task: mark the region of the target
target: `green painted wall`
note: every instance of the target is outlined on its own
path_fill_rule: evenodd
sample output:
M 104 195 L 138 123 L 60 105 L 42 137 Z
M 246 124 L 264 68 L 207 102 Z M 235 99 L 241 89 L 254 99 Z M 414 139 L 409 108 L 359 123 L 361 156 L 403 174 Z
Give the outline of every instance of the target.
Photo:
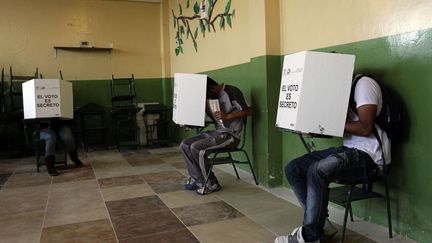
M 430 242 L 432 238 L 432 208 L 428 206 L 432 199 L 432 191 L 428 186 L 432 177 L 428 175 L 432 169 L 432 154 L 428 152 L 428 140 L 431 136 L 432 130 L 429 126 L 432 122 L 432 116 L 428 109 L 428 98 L 432 93 L 432 68 L 430 68 L 432 57 L 432 30 L 425 30 L 320 49 L 317 51 L 334 51 L 356 55 L 356 71 L 371 75 L 389 87 L 394 93 L 402 108 L 404 124 L 404 130 L 400 137 L 396 138 L 392 141 L 393 159 L 391 175 L 391 194 L 393 222 L 394 229 L 400 234 L 405 235 L 420 242 Z M 253 154 L 254 167 L 258 170 L 259 183 L 269 186 L 288 185 L 282 169 L 288 161 L 306 152 L 298 136 L 287 132 L 279 131 L 274 127 L 282 62 L 283 56 L 266 56 L 254 58 L 248 63 L 206 72 L 218 81 L 236 85 L 244 92 L 247 99 L 254 109 L 254 113 L 252 117 L 252 132 L 248 126 L 248 135 L 247 147 L 249 152 Z M 386 208 L 383 200 L 377 199 L 354 204 L 354 214 L 377 223 L 386 226 Z M 314 139 L 315 144 L 318 149 L 341 145 L 341 139 Z M 179 138 L 194 135 L 194 132 L 187 134 L 183 132 L 177 134 Z M 383 191 L 379 184 L 375 189 Z

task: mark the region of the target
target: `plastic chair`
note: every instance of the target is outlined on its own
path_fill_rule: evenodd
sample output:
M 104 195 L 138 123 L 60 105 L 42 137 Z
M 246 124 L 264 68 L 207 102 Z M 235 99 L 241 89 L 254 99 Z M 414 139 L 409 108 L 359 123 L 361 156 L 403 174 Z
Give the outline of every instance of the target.
M 30 120 L 32 121 L 25 121 L 24 130 L 24 135 L 26 144 L 28 148 L 34 151 L 36 158 L 36 166 L 37 172 L 40 172 L 39 168 L 45 164 L 45 158 L 44 154 L 45 148 L 45 141 L 40 138 L 40 133 L 41 129 L 38 129 L 40 121 Z M 57 148 L 54 164 L 63 164 L 67 169 L 67 152 L 61 149 Z
M 112 74 L 112 79 L 110 83 L 112 108 L 111 113 L 115 126 L 115 133 L 116 143 L 119 150 L 121 146 L 128 146 L 139 147 L 140 143 L 140 139 L 139 128 L 137 123 L 136 114 L 141 108 L 138 107 L 136 103 L 136 96 L 134 80 L 134 75 L 132 74 L 130 78 L 115 78 Z
M 389 165 L 384 165 L 382 171 L 377 175 L 377 179 L 373 182 L 369 184 L 365 184 L 363 180 L 355 181 L 337 181 L 336 183 L 341 185 L 339 186 L 330 188 L 329 201 L 339 205 L 345 208 L 344 221 L 342 229 L 342 236 L 339 242 L 343 243 L 345 239 L 346 228 L 348 213 L 349 211 L 351 223 L 353 221 L 353 216 L 351 202 L 375 198 L 385 198 L 387 206 L 388 227 L 389 231 L 389 238 L 392 238 L 392 233 L 391 212 L 388 181 Z M 378 181 L 382 181 L 384 185 L 385 191 L 385 195 L 372 191 L 372 184 Z M 358 186 L 362 185 L 361 188 Z
M 247 119 L 244 119 L 244 125 L 242 134 L 242 138 L 239 145 L 235 148 L 229 148 L 211 149 L 206 151 L 209 153 L 209 170 L 206 176 L 204 185 L 207 185 L 210 176 L 214 165 L 227 164 L 232 164 L 238 180 L 240 178 L 235 164 L 248 164 L 250 168 L 252 174 L 256 185 L 259 185 L 255 175 L 248 153 L 244 149 L 246 137 Z M 246 160 L 239 160 L 235 159 L 232 155 L 238 153 L 243 154 Z M 222 158 L 217 156 L 221 154 L 226 154 Z M 215 155 L 210 158 L 211 154 Z

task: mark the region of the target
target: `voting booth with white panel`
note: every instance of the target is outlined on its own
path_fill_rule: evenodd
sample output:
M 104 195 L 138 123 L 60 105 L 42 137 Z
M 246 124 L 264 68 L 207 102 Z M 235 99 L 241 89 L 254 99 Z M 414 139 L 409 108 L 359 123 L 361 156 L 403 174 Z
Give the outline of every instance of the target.
M 199 126 L 203 127 L 205 123 L 206 92 L 207 80 L 207 75 L 196 74 L 174 73 L 174 83 L 173 106 L 173 120 L 176 124 L 180 125 Z
M 55 79 L 33 79 L 22 83 L 24 113 L 24 119 L 49 118 L 73 119 L 73 92 L 72 83 L 63 80 Z
M 328 53 L 309 51 L 305 51 L 284 56 L 283 66 L 276 123 L 277 127 L 301 133 L 317 134 L 341 137 L 343 136 L 348 107 L 350 93 L 354 68 L 355 56 L 351 55 L 334 53 Z

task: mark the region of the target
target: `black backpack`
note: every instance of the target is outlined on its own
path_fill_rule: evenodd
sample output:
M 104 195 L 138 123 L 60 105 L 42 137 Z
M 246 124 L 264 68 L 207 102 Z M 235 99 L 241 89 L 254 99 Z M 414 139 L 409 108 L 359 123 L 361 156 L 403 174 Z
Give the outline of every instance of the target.
M 401 113 L 398 105 L 392 97 L 390 92 L 388 88 L 381 84 L 380 82 L 376 81 L 380 87 L 382 94 L 382 108 L 380 114 L 376 118 L 375 122 L 382 130 L 386 132 L 387 137 L 390 139 L 401 133 L 402 127 Z M 354 100 L 354 93 L 357 82 L 363 77 L 369 77 L 365 75 L 356 75 L 353 81 L 351 90 L 350 101 L 350 106 L 353 111 L 356 112 L 356 104 Z

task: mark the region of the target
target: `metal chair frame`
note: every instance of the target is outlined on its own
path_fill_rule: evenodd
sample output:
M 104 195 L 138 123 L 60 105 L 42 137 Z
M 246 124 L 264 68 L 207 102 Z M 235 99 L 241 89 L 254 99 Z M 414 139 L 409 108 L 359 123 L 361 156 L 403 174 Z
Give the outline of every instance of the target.
M 235 148 L 229 148 L 211 149 L 206 151 L 210 154 L 208 155 L 214 154 L 213 158 L 209 158 L 209 170 L 206 176 L 204 185 L 207 185 L 210 176 L 212 172 L 212 170 L 215 165 L 226 164 L 232 164 L 234 170 L 238 179 L 240 179 L 237 169 L 235 164 L 248 164 L 250 168 L 252 174 L 256 185 L 259 185 L 255 174 L 248 154 L 246 150 L 244 149 L 246 137 L 247 119 L 244 119 L 244 125 L 242 133 L 242 138 L 239 145 Z M 232 157 L 233 153 L 239 153 L 244 154 L 245 160 L 237 160 Z M 221 154 L 225 154 L 228 156 L 220 157 L 217 156 Z

